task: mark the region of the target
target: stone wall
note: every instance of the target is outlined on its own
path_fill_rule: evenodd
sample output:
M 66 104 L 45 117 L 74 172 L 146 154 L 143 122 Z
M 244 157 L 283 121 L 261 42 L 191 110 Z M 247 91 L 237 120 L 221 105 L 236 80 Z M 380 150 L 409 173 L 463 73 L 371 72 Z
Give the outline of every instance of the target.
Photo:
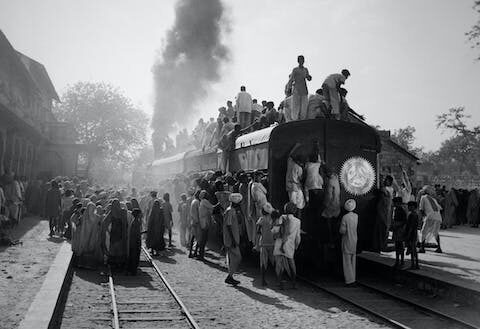
M 399 165 L 400 163 L 407 173 L 413 186 L 419 185 L 417 181 L 417 175 L 418 159 L 407 152 L 397 145 L 387 137 L 381 134 L 382 150 L 379 156 L 379 168 L 381 176 L 385 176 L 391 171 L 397 182 L 401 183 L 401 171 Z

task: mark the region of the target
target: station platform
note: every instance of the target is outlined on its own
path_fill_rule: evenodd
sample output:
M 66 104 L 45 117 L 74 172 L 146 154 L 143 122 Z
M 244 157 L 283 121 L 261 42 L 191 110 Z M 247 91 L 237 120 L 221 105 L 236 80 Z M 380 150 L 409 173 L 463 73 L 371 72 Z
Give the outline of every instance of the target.
M 453 228 L 440 231 L 440 240 L 443 253 L 435 253 L 435 248 L 426 248 L 426 253 L 419 254 L 420 270 L 409 270 L 410 262 L 410 256 L 406 256 L 404 268 L 398 269 L 392 269 L 395 262 L 395 251 L 379 253 L 363 252 L 357 256 L 358 261 L 359 275 L 370 273 L 381 273 L 383 277 L 399 282 L 441 297 L 446 297 L 452 300 L 462 302 L 467 301 L 471 304 L 480 305 L 480 229 L 463 226 L 457 226 Z
M 0 329 L 8 329 L 21 327 L 26 328 L 48 328 L 48 323 L 40 319 L 47 319 L 54 309 L 57 298 L 54 293 L 60 291 L 64 275 L 64 269 L 68 268 L 69 263 L 70 245 L 60 238 L 48 236 L 49 230 L 49 222 L 40 218 L 28 216 L 22 219 L 18 225 L 6 232 L 10 239 L 21 241 L 17 245 L 0 247 L 0 307 L 3 311 Z

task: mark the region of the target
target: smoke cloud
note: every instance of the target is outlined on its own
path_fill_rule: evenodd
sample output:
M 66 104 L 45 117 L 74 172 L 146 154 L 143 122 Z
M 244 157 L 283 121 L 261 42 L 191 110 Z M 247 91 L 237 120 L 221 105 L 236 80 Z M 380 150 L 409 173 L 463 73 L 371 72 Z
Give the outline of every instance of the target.
M 196 113 L 195 104 L 206 96 L 212 83 L 219 81 L 221 65 L 229 59 L 229 51 L 226 45 L 222 44 L 221 36 L 223 31 L 228 27 L 228 22 L 225 16 L 225 8 L 220 0 L 179 0 L 176 5 L 175 12 L 175 21 L 172 28 L 167 32 L 161 56 L 153 66 L 153 71 L 155 86 L 155 103 L 152 124 L 153 133 L 152 140 L 157 158 L 162 151 L 169 132 L 173 131 L 176 125 L 183 126 Z

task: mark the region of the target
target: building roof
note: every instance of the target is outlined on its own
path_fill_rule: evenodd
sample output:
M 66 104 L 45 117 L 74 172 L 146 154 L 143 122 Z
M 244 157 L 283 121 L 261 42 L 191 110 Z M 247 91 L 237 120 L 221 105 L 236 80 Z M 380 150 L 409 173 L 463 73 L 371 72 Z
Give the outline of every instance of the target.
M 40 91 L 29 72 L 21 61 L 17 53 L 2 31 L 0 29 L 0 91 L 2 86 L 1 85 L 5 83 L 12 86 L 15 85 L 17 90 L 23 94 L 20 96 L 30 100 L 33 94 L 41 92 Z
M 47 72 L 44 65 L 21 53 L 17 51 L 18 56 L 28 71 L 32 79 L 42 94 L 48 98 L 53 99 L 59 101 L 59 97 Z
M 382 140 L 384 140 L 388 143 L 393 147 L 402 153 L 403 153 L 409 157 L 416 161 L 417 161 L 421 160 L 415 155 L 400 145 L 394 141 L 389 137 L 384 139 L 382 135 Z

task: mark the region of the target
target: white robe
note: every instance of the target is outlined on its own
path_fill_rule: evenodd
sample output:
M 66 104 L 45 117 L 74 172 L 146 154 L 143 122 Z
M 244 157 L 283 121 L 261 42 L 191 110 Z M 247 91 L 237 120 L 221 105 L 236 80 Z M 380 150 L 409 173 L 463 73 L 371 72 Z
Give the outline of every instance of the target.
M 342 240 L 341 244 L 342 252 L 343 269 L 345 281 L 345 283 L 349 284 L 355 282 L 356 272 L 356 255 L 357 235 L 358 215 L 352 212 L 349 212 L 343 216 L 341 221 L 340 228 L 340 234 L 342 234 Z

